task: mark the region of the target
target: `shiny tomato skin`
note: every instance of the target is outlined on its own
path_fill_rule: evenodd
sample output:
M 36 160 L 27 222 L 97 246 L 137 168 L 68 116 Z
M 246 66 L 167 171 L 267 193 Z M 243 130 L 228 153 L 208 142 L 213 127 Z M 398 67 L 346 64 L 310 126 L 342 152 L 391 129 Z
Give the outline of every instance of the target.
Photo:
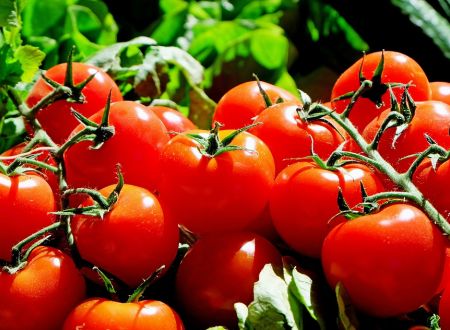
M 217 103 L 213 116 L 213 122 L 219 122 L 223 125 L 222 129 L 238 129 L 251 124 L 254 117 L 267 107 L 267 105 L 256 81 L 250 81 L 239 84 L 227 91 Z M 301 104 L 299 98 L 295 96 L 288 91 L 282 88 L 266 82 L 260 81 L 262 88 L 266 93 L 272 103 L 276 103 L 279 99 L 296 103 Z
M 362 182 L 369 195 L 383 191 L 383 186 L 374 172 L 366 165 L 355 163 L 346 165 L 334 170 L 323 169 L 313 162 L 301 161 L 288 166 L 277 175 L 270 199 L 270 209 L 273 223 L 278 233 L 285 242 L 289 246 L 298 253 L 315 258 L 320 258 L 323 241 L 328 233 L 334 226 L 343 221 L 343 217 L 335 217 L 340 212 L 337 201 L 339 189 L 340 189 L 347 204 L 352 208 L 362 201 L 360 183 Z
M 197 234 L 202 235 L 208 233 L 241 230 L 246 228 L 262 215 L 268 202 L 270 192 L 274 179 L 274 167 L 273 158 L 268 148 L 260 139 L 249 133 L 243 131 L 232 140 L 231 145 L 243 147 L 249 150 L 235 150 L 223 153 L 214 157 L 202 155 L 199 150 L 199 144 L 191 138 L 184 134 L 178 135 L 171 139 L 164 149 L 161 158 L 162 169 L 160 184 L 160 194 L 161 202 L 168 216 Z M 219 138 L 222 139 L 233 131 L 224 130 L 219 132 Z M 198 130 L 187 132 L 207 135 L 208 131 Z
M 101 148 L 95 150 L 90 148 L 92 144 L 90 141 L 82 141 L 72 146 L 64 153 L 67 181 L 70 187 L 90 187 L 99 189 L 116 182 L 116 165 L 119 163 L 126 183 L 141 186 L 152 191 L 156 189 L 160 168 L 160 154 L 164 145 L 170 140 L 166 128 L 156 115 L 146 107 L 133 101 L 122 101 L 111 104 L 109 119 L 109 124 L 115 128 L 114 136 L 105 142 Z M 103 114 L 103 109 L 89 118 L 93 121 L 99 123 Z M 83 129 L 81 125 L 74 130 L 73 134 Z
M 322 265 L 329 284 L 334 288 L 340 281 L 348 293 L 351 303 L 359 310 L 367 314 L 378 317 L 389 317 L 411 312 L 430 301 L 437 289 L 441 280 L 446 254 L 447 241 L 440 231 L 420 209 L 407 204 L 392 204 L 383 208 L 380 212 L 358 218 L 338 225 L 328 234 L 324 242 L 322 252 Z
M 197 127 L 193 122 L 179 111 L 165 106 L 149 106 L 148 108 L 154 112 L 163 123 L 167 130 L 170 134 L 170 136 L 174 136 L 175 134 L 170 132 L 180 133 L 189 130 L 196 129 Z
M 268 241 L 259 235 L 247 232 L 236 232 L 234 233 L 206 235 L 202 237 L 192 246 L 183 259 L 178 269 L 176 277 L 176 294 L 181 314 L 197 329 L 204 329 L 210 326 L 220 325 L 235 328 L 237 324 L 237 320 L 233 305 L 237 302 L 241 302 L 247 305 L 253 300 L 253 284 L 258 280 L 259 274 L 265 264 L 271 263 L 279 266 L 281 262 L 281 256 L 277 249 Z
M 410 94 L 415 101 L 420 101 L 429 100 L 431 96 L 431 91 L 428 78 L 421 66 L 412 58 L 400 52 L 392 51 L 384 51 L 384 67 L 381 79 L 381 83 L 396 83 L 411 84 L 408 90 Z M 374 72 L 381 58 L 382 51 L 368 53 L 364 58 L 364 63 L 362 58 L 357 61 L 344 71 L 336 81 L 333 87 L 331 95 L 332 104 L 338 113 L 342 113 L 351 100 L 349 99 L 338 101 L 332 101 L 336 98 L 349 92 L 356 91 L 360 87 L 359 72 L 363 62 L 362 73 L 366 79 L 371 79 Z M 382 110 L 390 107 L 390 96 L 387 90 L 382 96 L 383 106 L 380 110 L 376 107 L 375 103 L 367 98 L 359 97 L 351 111 L 349 118 L 356 127 L 361 131 L 373 118 L 377 117 Z M 393 88 L 393 91 L 398 101 L 400 101 L 403 88 Z
M 144 300 L 136 302 L 123 303 L 105 299 L 106 298 L 90 298 L 75 307 L 66 320 L 62 330 L 76 330 L 80 329 L 87 330 L 102 330 L 106 329 L 113 330 L 120 330 L 124 329 L 131 330 L 147 330 L 151 329 L 166 330 L 183 330 L 184 326 L 176 311 L 166 304 L 160 301 L 152 300 Z
M 79 123 L 71 113 L 72 108 L 86 117 L 90 116 L 105 106 L 108 95 L 111 91 L 111 102 L 121 101 L 123 98 L 118 86 L 108 74 L 98 67 L 85 63 L 73 62 L 73 79 L 75 84 L 80 83 L 95 73 L 94 78 L 86 85 L 82 91 L 85 99 L 84 103 L 79 103 L 69 102 L 65 100 L 59 100 L 44 108 L 39 111 L 36 118 L 56 144 L 61 144 L 66 140 L 70 133 Z M 39 78 L 30 92 L 26 100 L 27 105 L 31 107 L 38 103 L 41 99 L 53 91 L 53 87 L 49 85 L 41 78 Z M 67 63 L 62 63 L 54 66 L 47 70 L 45 74 L 47 77 L 58 83 L 63 84 L 65 79 Z
M 434 100 L 440 101 L 450 105 L 450 82 L 436 81 L 432 81 L 434 82 L 430 82 L 431 92 L 431 99 Z
M 110 212 L 106 213 L 102 218 L 84 215 L 78 215 L 73 218 L 71 225 L 76 245 L 82 258 L 115 276 L 131 287 L 136 287 L 145 279 L 164 264 L 166 271 L 174 259 L 178 248 L 178 228 L 176 223 L 165 217 L 158 199 L 149 191 L 141 187 L 125 184 L 116 203 Z M 108 196 L 115 186 L 109 186 L 99 190 L 104 196 Z M 93 205 L 93 200 L 89 197 L 81 206 Z
M 287 166 L 299 160 L 299 158 L 309 157 L 311 154 L 311 145 L 313 144 L 314 152 L 325 160 L 344 140 L 345 132 L 339 132 L 329 123 L 322 121 L 305 121 L 300 118 L 297 112 L 298 105 L 290 102 L 283 102 L 285 103 L 276 104 L 264 110 L 254 119 L 254 123 L 260 123 L 248 131 L 257 136 L 264 141 L 271 151 L 274 158 L 277 173 Z
M 12 275 L 0 270 L 0 330 L 33 330 L 37 329 L 60 330 L 65 319 L 72 309 L 85 298 L 86 291 L 84 279 L 69 256 L 54 248 L 41 246 L 34 249 L 30 255 L 26 267 Z
M 0 259 L 9 261 L 11 258 L 11 249 L 14 245 L 40 229 L 50 225 L 56 220 L 55 216 L 49 212 L 56 212 L 55 200 L 52 189 L 43 177 L 36 175 L 18 175 L 9 177 L 0 173 L 0 208 L 1 212 L 0 221 L 2 229 L 0 232 Z
M 446 284 L 445 286 L 446 288 L 443 292 L 439 302 L 438 309 L 438 313 L 440 318 L 439 321 L 440 328 L 443 330 L 450 330 L 450 286 L 448 282 L 450 279 L 448 276 L 444 279 Z
M 383 158 L 390 162 L 398 171 L 405 171 L 412 163 L 415 157 L 404 158 L 424 151 L 429 145 L 424 135 L 426 134 L 432 138 L 436 143 L 446 149 L 450 149 L 450 136 L 447 129 L 450 125 L 450 106 L 442 102 L 429 100 L 430 101 L 417 102 L 414 116 L 408 127 L 400 136 L 392 148 L 392 143 L 396 129 L 395 127 L 389 128 L 385 131 L 381 138 L 378 146 L 378 150 Z M 368 124 L 362 133 L 363 137 L 368 141 L 372 141 L 376 134 L 379 128 L 390 111 L 389 109 L 383 111 L 380 115 Z

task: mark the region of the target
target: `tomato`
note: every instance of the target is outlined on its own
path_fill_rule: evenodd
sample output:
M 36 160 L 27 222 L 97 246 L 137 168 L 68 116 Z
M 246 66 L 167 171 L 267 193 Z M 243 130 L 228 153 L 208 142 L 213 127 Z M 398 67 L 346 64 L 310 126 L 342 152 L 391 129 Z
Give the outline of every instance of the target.
M 431 96 L 431 91 L 428 79 L 423 69 L 414 59 L 402 53 L 394 51 L 384 51 L 384 67 L 381 79 L 381 84 L 396 83 L 411 84 L 408 90 L 410 94 L 415 101 L 420 101 L 429 100 Z M 338 101 L 332 101 L 336 98 L 349 92 L 358 90 L 360 86 L 359 73 L 362 65 L 362 74 L 367 79 L 371 79 L 381 59 L 382 51 L 369 53 L 357 61 L 343 72 L 334 84 L 331 95 L 332 104 L 338 113 L 342 113 L 349 103 L 350 99 Z M 378 116 L 382 109 L 390 107 L 390 96 L 389 91 L 385 88 L 379 87 L 371 90 L 372 96 L 380 97 L 383 104 L 380 110 L 373 101 L 369 99 L 367 93 L 362 97 L 358 98 L 351 111 L 349 118 L 355 126 L 361 131 L 374 118 Z M 393 88 L 393 92 L 399 102 L 404 88 Z
M 153 194 L 144 188 L 125 184 L 116 203 L 109 212 L 105 214 L 103 218 L 86 215 L 77 215 L 70 221 L 76 245 L 82 258 L 113 275 L 131 287 L 137 286 L 161 266 L 165 265 L 167 270 L 174 259 L 178 248 L 178 228 L 176 223 L 165 217 L 159 202 Z M 109 186 L 99 190 L 104 196 L 108 196 L 115 186 Z M 89 197 L 81 206 L 93 205 L 93 200 Z
M 133 330 L 146 330 L 150 329 L 167 330 L 183 330 L 184 326 L 176 311 L 166 304 L 160 301 L 152 300 L 146 300 L 135 302 L 123 303 L 101 298 L 91 298 L 76 306 L 64 323 L 63 330 L 76 330 L 80 329 L 87 330 L 105 330 L 103 329 L 116 330 L 126 329 Z
M 404 158 L 424 151 L 429 145 L 425 137 L 425 133 L 429 136 L 437 143 L 446 149 L 450 148 L 450 136 L 448 130 L 450 123 L 450 106 L 440 101 L 424 101 L 422 102 L 417 102 L 415 114 L 406 130 L 402 133 L 393 146 L 393 139 L 396 131 L 395 127 L 388 128 L 381 137 L 378 148 L 379 153 L 398 170 L 403 171 L 408 169 L 415 157 Z M 387 109 L 371 122 L 367 125 L 362 134 L 367 141 L 372 141 L 390 110 Z
M 0 173 L 0 206 L 1 214 L 0 221 L 1 225 L 0 236 L 0 259 L 9 261 L 11 257 L 11 250 L 14 245 L 35 232 L 51 224 L 55 221 L 55 216 L 49 212 L 56 211 L 54 195 L 48 183 L 40 175 L 25 175 L 7 176 Z
M 438 313 L 440 318 L 439 323 L 440 326 L 442 330 L 450 330 L 450 286 L 447 284 L 446 288 L 443 292 L 441 298 L 439 302 Z M 446 280 L 447 283 L 450 277 L 447 277 Z
M 441 101 L 445 103 L 450 105 L 450 82 L 435 81 L 431 82 L 430 81 L 431 93 L 431 99 L 434 100 Z
M 109 119 L 109 124 L 114 126 L 115 131 L 114 136 L 109 139 L 98 149 L 91 149 L 92 142 L 88 141 L 79 142 L 65 151 L 64 156 L 67 182 L 70 187 L 87 187 L 102 188 L 116 182 L 116 166 L 119 162 L 126 183 L 137 185 L 155 191 L 160 171 L 160 154 L 164 145 L 170 140 L 166 128 L 156 115 L 146 107 L 133 101 L 123 101 L 111 104 Z M 103 109 L 89 119 L 99 124 L 103 114 Z M 83 127 L 79 125 L 72 134 L 80 131 Z
M 187 253 L 183 259 L 176 274 L 176 296 L 180 307 L 180 311 L 196 329 L 204 329 L 210 326 L 220 325 L 235 328 L 237 324 L 237 319 L 233 305 L 237 302 L 241 302 L 247 305 L 253 300 L 253 283 L 258 280 L 259 273 L 265 264 L 272 263 L 276 265 L 281 265 L 281 256 L 276 248 L 267 240 L 256 234 L 245 232 L 238 232 L 216 235 L 206 235 L 198 240 Z
M 345 132 L 338 132 L 336 127 L 331 124 L 331 118 L 328 123 L 320 120 L 309 121 L 301 119 L 297 112 L 298 108 L 298 104 L 287 102 L 276 104 L 264 110 L 254 119 L 254 123 L 261 123 L 248 131 L 257 136 L 267 144 L 274 158 L 277 174 L 288 165 L 297 161 L 301 158 L 310 156 L 312 146 L 316 154 L 325 160 L 344 140 Z
M 174 109 L 168 107 L 162 106 L 149 106 L 148 108 L 154 112 L 163 123 L 167 130 L 170 134 L 170 136 L 174 136 L 175 134 L 170 132 L 175 132 L 180 133 L 189 130 L 198 128 L 191 120 L 185 116 L 180 112 Z
M 351 303 L 359 310 L 373 316 L 382 317 L 396 316 L 413 311 L 429 301 L 434 295 L 441 281 L 446 253 L 447 240 L 440 230 L 430 220 L 423 212 L 414 206 L 406 204 L 390 204 L 377 213 L 368 215 L 340 224 L 331 230 L 324 241 L 322 252 L 322 263 L 324 272 L 330 285 L 334 287 L 340 282 L 345 288 L 350 298 Z
M 219 122 L 223 125 L 223 129 L 238 129 L 252 123 L 254 117 L 267 107 L 267 105 L 256 81 L 250 81 L 239 84 L 227 91 L 217 103 L 213 116 L 213 122 Z M 261 86 L 267 95 L 272 103 L 276 103 L 280 100 L 293 102 L 300 105 L 300 99 L 284 89 L 266 82 L 261 81 Z
M 54 248 L 41 246 L 34 249 L 28 258 L 28 262 L 25 267 L 14 274 L 10 274 L 4 271 L 0 271 L 0 330 L 32 330 L 36 329 L 59 330 L 68 314 L 85 296 L 85 282 L 71 258 L 59 250 Z
M 430 159 L 425 159 L 416 170 L 413 176 L 413 182 L 423 194 L 445 218 L 449 219 L 450 215 L 450 194 L 448 193 L 447 184 L 450 179 L 450 160 L 443 162 L 437 162 L 435 170 Z
M 57 144 L 61 144 L 66 140 L 70 133 L 79 123 L 71 113 L 72 108 L 87 117 L 90 116 L 105 106 L 108 95 L 111 91 L 111 102 L 122 101 L 122 96 L 118 86 L 110 76 L 98 67 L 89 64 L 74 62 L 72 67 L 74 84 L 79 84 L 93 74 L 95 74 L 94 78 L 83 88 L 82 92 L 84 99 L 84 103 L 76 103 L 63 100 L 59 100 L 44 108 L 38 112 L 36 117 L 43 128 Z M 40 100 L 53 91 L 53 87 L 48 84 L 40 77 L 32 88 L 26 100 L 27 106 L 32 107 L 37 104 Z M 58 83 L 63 84 L 65 79 L 67 63 L 61 63 L 50 68 L 44 75 L 49 78 Z
M 246 149 L 229 151 L 213 157 L 201 154 L 200 144 L 185 134 L 178 135 L 171 139 L 163 150 L 161 158 L 162 169 L 160 184 L 160 194 L 161 202 L 168 216 L 197 234 L 202 235 L 207 233 L 240 230 L 245 228 L 262 215 L 268 202 L 270 192 L 274 179 L 274 167 L 273 158 L 267 146 L 257 137 L 247 132 L 242 132 L 233 139 L 231 144 Z M 233 132 L 227 130 L 219 131 L 219 140 Z M 208 136 L 208 131 L 198 130 L 187 132 Z
M 335 170 L 324 169 L 313 162 L 304 161 L 295 163 L 287 167 L 277 175 L 270 199 L 270 209 L 274 226 L 281 237 L 292 249 L 301 254 L 316 258 L 320 258 L 322 243 L 330 229 L 338 223 L 342 221 L 343 217 L 333 218 L 340 212 L 337 201 L 339 188 L 347 204 L 352 208 L 363 201 L 360 185 L 361 181 L 369 195 L 383 191 L 383 187 L 380 181 L 372 170 L 365 165 L 356 163 L 346 165 Z

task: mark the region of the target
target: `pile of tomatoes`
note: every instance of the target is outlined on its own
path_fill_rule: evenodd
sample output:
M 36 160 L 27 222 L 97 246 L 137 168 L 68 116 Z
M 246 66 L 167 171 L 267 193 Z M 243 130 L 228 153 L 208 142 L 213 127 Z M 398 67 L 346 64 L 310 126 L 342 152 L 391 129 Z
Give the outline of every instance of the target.
M 135 101 L 124 100 L 115 81 L 99 68 L 83 63 L 72 63 L 72 76 L 66 76 L 67 64 L 56 65 L 45 73 L 46 79 L 39 79 L 27 97 L 26 105 L 36 113 L 25 117 L 30 140 L 39 142 L 30 149 L 25 142 L 3 153 L 0 177 L 0 202 L 2 229 L 0 233 L 0 258 L 4 267 L 0 274 L 0 329 L 205 329 L 212 326 L 238 327 L 234 303 L 241 302 L 247 305 L 253 301 L 253 286 L 265 264 L 282 267 L 283 256 L 290 255 L 301 264 L 303 260 L 319 263 L 330 292 L 339 283 L 345 288 L 351 303 L 360 314 L 378 318 L 400 317 L 424 307 L 440 316 L 442 329 L 450 329 L 450 276 L 446 237 L 420 206 L 402 198 L 387 200 L 390 191 L 399 196 L 402 190 L 382 169 L 377 161 L 331 161 L 336 150 L 366 156 L 356 139 L 377 140 L 377 150 L 395 174 L 399 174 L 424 195 L 446 219 L 450 214 L 450 195 L 447 188 L 450 172 L 447 152 L 450 148 L 450 83 L 429 81 L 419 64 L 407 55 L 392 51 L 367 54 L 343 73 L 335 83 L 330 99 L 322 102 L 340 115 L 351 107 L 348 117 L 358 134 L 357 138 L 327 114 L 316 116 L 306 106 L 305 98 L 268 83 L 256 80 L 241 84 L 228 91 L 217 104 L 210 128 L 199 128 L 179 111 L 162 106 L 147 106 Z M 403 106 L 408 105 L 405 88 L 415 103 L 407 123 L 402 126 L 385 125 L 394 98 Z M 87 82 L 78 92 L 39 107 L 40 102 L 61 85 L 69 82 L 73 90 Z M 366 213 L 365 196 L 387 196 L 379 207 Z M 371 80 L 371 87 L 356 98 L 337 98 L 342 95 L 357 91 L 365 80 Z M 431 145 L 439 146 L 440 154 L 433 153 L 414 164 L 415 157 Z M 132 292 L 150 278 L 151 282 L 146 291 L 135 296 Z M 342 202 L 358 216 L 349 220 L 341 206 Z M 40 234 L 11 252 L 15 245 L 40 230 Z M 18 170 L 7 167 L 18 158 L 23 160 Z M 106 290 L 104 280 L 115 288 Z M 413 163 L 415 172 L 407 172 Z M 379 71 L 381 58 L 384 70 Z

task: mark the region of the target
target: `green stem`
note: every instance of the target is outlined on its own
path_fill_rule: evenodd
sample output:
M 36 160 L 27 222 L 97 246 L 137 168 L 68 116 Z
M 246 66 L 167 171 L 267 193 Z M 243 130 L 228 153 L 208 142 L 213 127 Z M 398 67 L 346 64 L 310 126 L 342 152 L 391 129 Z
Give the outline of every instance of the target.
M 162 271 L 164 270 L 165 266 L 163 265 L 157 269 L 147 278 L 144 281 L 129 297 L 127 301 L 127 303 L 140 301 L 139 300 L 140 298 L 146 289 L 160 276 Z
M 358 90 L 355 92 L 351 98 L 350 102 L 344 111 L 341 115 L 343 118 L 347 118 L 349 115 L 356 101 L 364 92 L 372 87 L 372 81 L 368 80 L 363 80 L 365 81 L 362 81 L 360 86 Z

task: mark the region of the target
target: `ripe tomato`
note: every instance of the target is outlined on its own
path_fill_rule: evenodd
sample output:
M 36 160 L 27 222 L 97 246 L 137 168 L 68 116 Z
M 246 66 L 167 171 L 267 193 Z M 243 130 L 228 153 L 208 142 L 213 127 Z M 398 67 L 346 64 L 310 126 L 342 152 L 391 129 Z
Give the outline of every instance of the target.
M 381 79 L 381 84 L 394 83 L 412 83 L 408 90 L 414 100 L 419 101 L 429 100 L 431 96 L 431 91 L 426 74 L 420 65 L 412 58 L 399 52 L 393 51 L 384 51 L 384 67 Z M 356 91 L 360 87 L 359 74 L 362 65 L 362 75 L 367 79 L 371 79 L 381 59 L 382 51 L 367 54 L 362 58 L 357 61 L 341 74 L 334 84 L 331 95 L 332 104 L 338 113 L 342 113 L 349 103 L 350 99 L 338 101 L 332 101 L 336 98 L 349 92 Z M 380 110 L 367 96 L 358 98 L 350 113 L 349 118 L 355 126 L 361 131 L 374 118 L 378 116 L 382 109 L 390 107 L 390 93 L 385 89 L 381 88 L 377 91 L 372 89 L 371 93 L 381 98 L 384 105 Z M 392 88 L 397 100 L 400 100 L 403 88 Z
M 446 255 L 447 240 L 438 228 L 428 218 L 422 211 L 415 207 L 407 204 L 391 204 L 377 213 L 361 217 L 338 225 L 328 234 L 323 244 L 322 255 L 322 262 L 325 275 L 330 285 L 334 287 L 340 282 L 346 289 L 353 305 L 358 309 L 372 316 L 383 317 L 396 316 L 413 311 L 429 301 L 434 295 L 441 279 Z
M 431 92 L 431 99 L 434 100 L 441 101 L 445 103 L 450 105 L 450 82 L 449 82 L 433 81 L 435 82 L 430 82 Z
M 150 300 L 145 300 L 136 302 L 122 303 L 101 298 L 92 298 L 76 306 L 67 318 L 62 329 L 65 330 L 76 330 L 80 329 L 87 330 L 102 330 L 106 329 L 113 330 L 129 329 L 136 330 L 146 330 L 150 329 L 167 330 L 183 330 L 184 326 L 176 311 L 166 304 L 160 301 Z
M 270 209 L 274 226 L 281 237 L 292 249 L 301 254 L 316 258 L 320 258 L 323 241 L 331 228 L 344 219 L 341 217 L 331 219 L 340 212 L 337 201 L 339 188 L 341 189 L 344 198 L 349 206 L 353 207 L 362 202 L 361 181 L 369 195 L 383 191 L 382 184 L 373 171 L 365 165 L 356 163 L 346 165 L 335 170 L 327 170 L 312 162 L 303 161 L 292 164 L 279 173 L 275 181 L 270 200 Z
M 155 191 L 160 171 L 160 152 L 169 139 L 166 128 L 156 115 L 146 107 L 133 101 L 123 101 L 111 104 L 109 119 L 109 124 L 115 127 L 114 136 L 109 139 L 98 149 L 91 149 L 92 142 L 88 141 L 83 141 L 72 146 L 64 153 L 67 181 L 70 187 L 89 187 L 102 188 L 116 182 L 116 166 L 119 162 L 126 183 L 137 185 Z M 103 109 L 89 119 L 99 124 L 103 114 Z M 81 125 L 74 130 L 73 134 L 83 129 Z
M 174 136 L 175 134 L 169 132 L 176 132 L 180 133 L 189 130 L 198 128 L 191 120 L 185 116 L 180 112 L 174 109 L 168 107 L 162 106 L 149 106 L 148 108 L 154 112 L 163 123 L 167 130 L 170 134 L 170 136 Z
M 235 137 L 230 144 L 246 149 L 229 151 L 214 157 L 203 155 L 199 149 L 200 144 L 185 134 L 178 135 L 171 139 L 162 152 L 161 163 L 160 198 L 165 211 L 173 219 L 199 235 L 212 232 L 220 232 L 244 229 L 262 215 L 268 202 L 270 190 L 274 180 L 274 167 L 273 158 L 267 146 L 257 137 L 247 132 L 242 132 Z M 233 131 L 225 130 L 219 132 L 219 140 L 228 135 Z M 203 136 L 208 136 L 208 131 L 198 130 L 189 132 L 199 134 Z
M 176 275 L 176 294 L 182 313 L 195 329 L 204 329 L 210 326 L 220 325 L 232 328 L 236 327 L 237 320 L 233 305 L 238 301 L 248 305 L 253 299 L 253 283 L 258 280 L 259 273 L 265 264 L 272 263 L 276 265 L 281 265 L 281 256 L 275 247 L 265 239 L 256 234 L 245 232 L 232 233 L 216 235 L 206 235 L 198 240 L 183 258 Z
M 450 286 L 448 283 L 450 277 L 447 276 L 445 280 L 447 284 L 446 283 L 446 288 L 443 292 L 440 301 L 439 300 L 438 312 L 440 319 L 440 326 L 442 330 L 450 330 Z
M 213 117 L 213 122 L 219 122 L 223 125 L 223 129 L 238 129 L 246 126 L 252 123 L 254 117 L 267 107 L 267 105 L 256 81 L 248 81 L 234 87 L 225 93 L 217 104 Z M 267 94 L 272 103 L 277 103 L 278 100 L 289 101 L 297 104 L 301 104 L 300 99 L 286 90 L 266 82 L 260 81 L 262 88 Z
M 106 213 L 103 218 L 85 215 L 77 215 L 70 221 L 76 245 L 82 258 L 115 276 L 131 287 L 137 286 L 161 266 L 165 265 L 167 269 L 174 259 L 178 248 L 178 228 L 176 223 L 165 217 L 159 202 L 154 195 L 144 188 L 125 184 L 116 203 L 110 212 Z M 109 186 L 99 191 L 107 197 L 115 186 Z M 81 206 L 93 205 L 93 200 L 89 197 Z
M 324 160 L 344 141 L 345 131 L 339 132 L 329 123 L 320 120 L 310 121 L 301 119 L 297 112 L 298 105 L 290 102 L 283 102 L 285 103 L 276 104 L 262 111 L 254 120 L 255 123 L 262 123 L 252 128 L 248 131 L 257 136 L 267 144 L 274 158 L 277 173 L 287 166 L 297 161 L 301 158 L 307 157 L 311 155 L 311 144 L 313 144 L 314 152 Z
M 83 103 L 79 103 L 69 102 L 65 100 L 59 100 L 44 108 L 39 111 L 36 118 L 55 143 L 62 144 L 66 139 L 70 133 L 79 123 L 72 114 L 71 107 L 88 118 L 90 116 L 105 106 L 108 95 L 111 91 L 111 102 L 122 101 L 122 95 L 117 85 L 109 75 L 99 68 L 89 64 L 74 62 L 72 67 L 74 84 L 79 84 L 90 76 L 95 73 L 94 78 L 83 88 L 82 93 L 85 99 Z M 39 78 L 28 95 L 26 102 L 29 107 L 36 105 L 40 100 L 53 91 L 53 87 L 49 85 L 41 78 Z M 62 63 L 54 66 L 45 73 L 46 76 L 56 82 L 63 84 L 65 79 L 67 63 Z
M 9 261 L 11 257 L 11 250 L 14 245 L 35 232 L 51 224 L 55 221 L 55 216 L 49 212 L 56 211 L 54 196 L 49 184 L 39 175 L 18 175 L 10 177 L 0 173 L 0 208 L 1 212 L 0 221 L 2 230 L 0 232 L 0 259 Z
M 378 148 L 379 153 L 398 170 L 402 171 L 407 170 L 415 158 L 404 158 L 410 156 L 425 150 L 429 145 L 425 137 L 425 133 L 429 136 L 437 143 L 446 149 L 450 148 L 450 136 L 448 130 L 450 123 L 450 106 L 441 101 L 430 101 L 417 102 L 415 114 L 407 129 L 403 132 L 397 140 L 394 146 L 392 146 L 394 135 L 396 131 L 395 127 L 388 128 L 381 137 Z M 390 110 L 388 109 L 383 111 L 380 115 L 367 125 L 362 134 L 367 141 L 372 141 Z
M 36 329 L 59 330 L 68 314 L 85 296 L 85 282 L 71 258 L 59 250 L 54 248 L 41 246 L 34 249 L 30 255 L 26 266 L 15 274 L 11 274 L 0 270 L 0 330 L 32 330 Z

